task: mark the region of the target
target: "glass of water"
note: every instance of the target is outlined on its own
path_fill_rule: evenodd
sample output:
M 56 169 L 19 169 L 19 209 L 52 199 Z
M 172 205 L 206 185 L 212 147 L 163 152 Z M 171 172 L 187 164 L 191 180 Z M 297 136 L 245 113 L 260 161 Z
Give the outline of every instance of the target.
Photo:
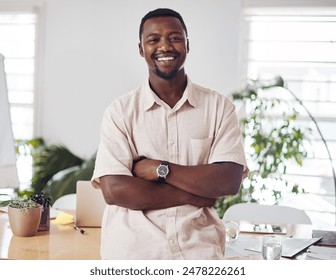
M 273 235 L 266 235 L 263 237 L 262 246 L 262 255 L 265 260 L 279 260 L 282 254 L 282 241 L 281 236 Z
M 235 222 L 231 221 L 229 221 L 225 223 L 226 235 L 226 241 L 228 242 L 232 242 L 238 239 L 239 233 L 239 224 Z

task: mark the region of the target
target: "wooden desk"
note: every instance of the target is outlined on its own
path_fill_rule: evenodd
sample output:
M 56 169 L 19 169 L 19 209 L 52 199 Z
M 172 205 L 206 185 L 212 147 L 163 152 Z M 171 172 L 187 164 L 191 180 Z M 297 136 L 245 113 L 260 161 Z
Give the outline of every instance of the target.
M 13 236 L 11 229 L 9 228 L 8 215 L 5 213 L 0 213 L 0 259 L 36 260 L 100 260 L 100 228 L 84 228 L 88 235 L 83 235 L 78 231 L 73 229 L 73 224 L 65 225 L 61 226 L 50 223 L 50 231 L 44 231 L 38 232 L 36 236 L 32 237 L 19 237 Z M 312 225 L 286 225 L 287 235 L 299 238 L 311 238 L 313 227 Z M 249 256 L 233 257 L 226 257 L 226 259 L 249 260 L 262 260 L 261 253 L 255 252 L 249 252 Z M 256 240 L 256 242 L 260 242 L 262 238 L 263 234 L 244 233 L 240 233 L 240 236 L 247 236 Z M 304 259 L 306 254 L 302 253 L 294 259 Z M 315 228 L 318 229 L 336 230 L 335 226 L 328 228 Z
M 100 260 L 100 228 L 85 228 L 86 235 L 81 234 L 81 233 L 73 228 L 73 224 L 65 225 L 56 225 L 50 222 L 50 231 L 39 231 L 35 237 L 19 237 L 13 236 L 12 232 L 9 226 L 8 217 L 6 213 L 0 213 L 0 259 L 36 260 Z

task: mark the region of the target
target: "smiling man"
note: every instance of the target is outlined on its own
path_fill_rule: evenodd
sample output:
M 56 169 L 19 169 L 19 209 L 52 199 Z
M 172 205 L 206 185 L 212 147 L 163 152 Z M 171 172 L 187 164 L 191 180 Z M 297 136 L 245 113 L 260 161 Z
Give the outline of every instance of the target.
M 235 194 L 239 189 L 241 182 L 247 171 L 240 130 L 234 106 L 228 98 L 218 93 L 194 84 L 185 73 L 184 64 L 189 50 L 188 31 L 180 14 L 170 9 L 157 9 L 146 14 L 140 23 L 139 36 L 139 53 L 145 60 L 148 66 L 149 79 L 138 88 L 114 101 L 105 111 L 101 129 L 101 136 L 92 183 L 94 187 L 101 188 L 107 205 L 103 216 L 101 242 L 101 259 L 224 259 L 225 234 L 224 226 L 213 207 L 216 199 L 222 196 Z

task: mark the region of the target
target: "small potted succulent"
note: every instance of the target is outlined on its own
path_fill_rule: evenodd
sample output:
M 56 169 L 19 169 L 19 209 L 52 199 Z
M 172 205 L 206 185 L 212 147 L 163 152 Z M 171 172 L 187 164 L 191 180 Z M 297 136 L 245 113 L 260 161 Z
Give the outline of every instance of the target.
M 30 198 L 24 197 L 19 197 L 11 199 L 8 205 L 8 213 L 10 226 L 12 231 L 15 236 L 24 237 L 34 236 L 38 230 L 41 218 L 42 210 L 42 206 Z

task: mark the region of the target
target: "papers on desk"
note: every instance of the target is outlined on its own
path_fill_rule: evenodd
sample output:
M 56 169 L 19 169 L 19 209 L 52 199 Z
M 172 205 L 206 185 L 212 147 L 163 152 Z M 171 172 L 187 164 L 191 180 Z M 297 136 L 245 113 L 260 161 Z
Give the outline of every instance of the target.
M 57 216 L 52 222 L 53 224 L 60 225 L 65 225 L 70 224 L 74 222 L 74 216 L 64 212 L 59 211 Z
M 318 260 L 316 259 L 323 260 L 336 260 L 336 248 L 329 247 L 311 246 L 308 249 L 306 257 L 307 260 Z

